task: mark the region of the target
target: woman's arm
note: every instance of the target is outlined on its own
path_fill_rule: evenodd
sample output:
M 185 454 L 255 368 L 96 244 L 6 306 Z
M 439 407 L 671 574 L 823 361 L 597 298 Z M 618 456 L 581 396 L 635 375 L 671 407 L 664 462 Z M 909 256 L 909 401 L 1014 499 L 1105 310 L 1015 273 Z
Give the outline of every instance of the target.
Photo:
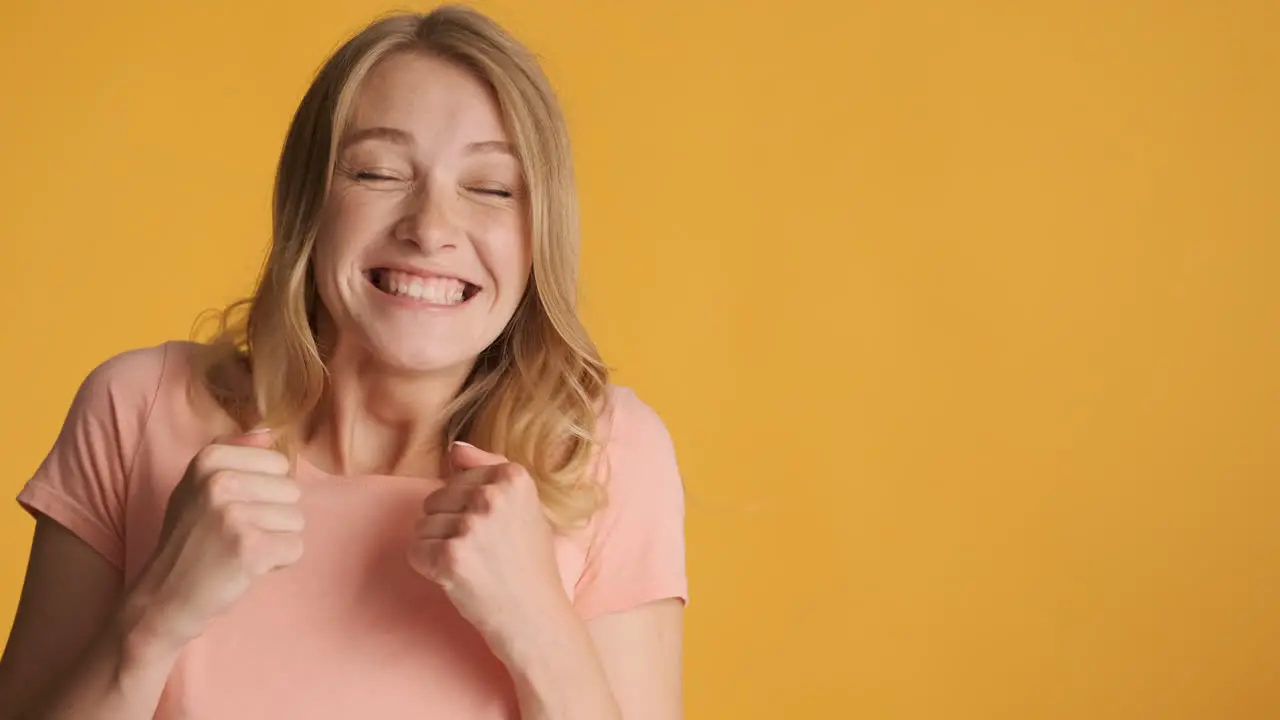
M 481 633 L 514 680 L 522 717 L 526 720 L 666 720 L 680 717 L 680 664 L 683 582 L 667 578 L 636 591 L 630 576 L 599 591 L 572 601 L 561 584 L 550 528 L 533 480 L 523 468 L 472 446 L 456 443 L 450 452 L 455 474 L 423 503 L 424 515 L 417 523 L 408 558 L 412 568 L 440 585 L 462 615 Z M 623 572 L 636 571 L 639 578 L 652 577 L 642 563 L 630 563 Z M 589 584 L 600 577 L 600 567 L 591 567 Z M 643 597 L 670 599 L 644 602 Z
M 122 591 L 120 571 L 71 532 L 43 515 L 37 520 L 27 572 L 14 623 L 0 663 L 0 718 L 7 720 L 60 720 L 64 718 L 104 720 L 142 720 L 152 716 L 175 658 L 150 652 L 130 620 L 130 612 L 119 608 Z
M 632 720 L 679 720 L 682 716 L 681 667 L 682 603 L 674 599 L 651 603 L 636 609 L 606 615 L 584 623 L 567 604 L 540 612 L 539 621 L 528 623 L 525 634 L 497 650 L 514 678 L 522 718 L 526 720 Z
M 255 432 L 216 440 L 196 454 L 169 499 L 157 551 L 131 587 L 122 589 L 119 574 L 109 562 L 72 533 L 41 515 L 33 547 L 30 576 L 23 590 L 24 609 L 0 671 L 0 700 L 13 699 L 2 706 L 24 708 L 23 720 L 141 720 L 152 717 L 182 648 L 199 633 L 204 624 L 236 601 L 257 577 L 293 563 L 301 556 L 303 517 L 297 504 L 301 490 L 287 474 L 289 459 L 271 449 L 271 433 Z
M 625 719 L 677 720 L 683 717 L 683 602 L 673 598 L 649 603 L 635 609 L 605 615 L 587 622 L 588 630 L 593 640 L 615 699 Z

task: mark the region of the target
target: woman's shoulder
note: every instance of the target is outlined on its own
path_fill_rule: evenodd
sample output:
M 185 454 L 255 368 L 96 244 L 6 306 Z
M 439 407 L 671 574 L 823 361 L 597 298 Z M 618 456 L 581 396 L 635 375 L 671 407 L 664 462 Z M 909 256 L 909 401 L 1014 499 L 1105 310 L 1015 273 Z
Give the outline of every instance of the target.
M 607 489 L 605 505 L 593 518 L 582 574 L 575 588 L 575 606 L 583 617 L 590 618 L 639 606 L 656 599 L 677 598 L 687 603 L 688 593 L 684 554 L 684 485 L 670 430 L 656 408 L 630 387 L 611 385 L 606 388 L 600 431 L 604 461 L 603 480 Z
M 679 485 L 679 476 L 675 443 L 667 423 L 654 405 L 640 396 L 636 390 L 626 385 L 609 384 L 606 388 L 603 411 L 601 415 L 598 436 L 607 464 L 605 477 L 611 480 L 613 485 L 639 483 L 646 485 L 665 480 Z
M 154 429 L 182 427 L 185 393 L 175 392 L 184 381 L 198 345 L 194 343 L 172 341 L 118 351 L 98 360 L 81 380 L 50 449 L 19 495 L 19 502 L 33 512 L 44 513 L 78 534 L 118 567 L 124 567 L 124 530 L 134 474 L 143 448 Z M 150 443 L 155 446 L 172 447 L 171 443 Z
M 159 394 L 169 379 L 189 377 L 198 352 L 207 346 L 191 341 L 170 340 L 150 345 L 138 346 L 118 351 L 103 358 L 94 365 L 84 380 L 82 391 L 97 393 L 107 393 L 120 400 L 131 398 L 152 399 Z
M 207 414 L 200 400 L 199 383 L 193 382 L 200 370 L 205 354 L 212 347 L 195 341 L 169 340 L 154 344 L 129 348 L 115 352 L 98 361 L 82 381 L 72 408 L 74 414 L 104 419 L 109 418 L 123 429 L 130 428 L 133 435 L 139 435 L 156 422 L 156 415 L 164 416 L 163 423 L 181 422 L 190 417 Z
M 608 446 L 618 443 L 651 445 L 656 444 L 664 446 L 673 443 L 666 423 L 657 409 L 643 398 L 629 385 L 608 384 L 605 389 L 601 419 L 601 437 L 604 445 Z
M 158 344 L 132 347 L 98 358 L 82 381 L 80 393 L 92 397 L 110 396 L 118 402 L 131 398 L 144 400 L 155 395 L 165 371 L 174 343 L 164 342 Z

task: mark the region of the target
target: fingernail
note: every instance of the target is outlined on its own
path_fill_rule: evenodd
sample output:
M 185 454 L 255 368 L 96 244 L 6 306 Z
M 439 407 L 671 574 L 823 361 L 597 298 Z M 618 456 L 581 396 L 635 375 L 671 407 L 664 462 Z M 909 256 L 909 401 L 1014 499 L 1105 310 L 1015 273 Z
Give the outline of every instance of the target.
M 454 440 L 453 444 L 471 448 L 478 449 L 476 446 L 464 441 L 460 440 Z
M 260 427 L 248 431 L 244 435 L 256 435 L 263 434 L 271 432 L 271 427 Z

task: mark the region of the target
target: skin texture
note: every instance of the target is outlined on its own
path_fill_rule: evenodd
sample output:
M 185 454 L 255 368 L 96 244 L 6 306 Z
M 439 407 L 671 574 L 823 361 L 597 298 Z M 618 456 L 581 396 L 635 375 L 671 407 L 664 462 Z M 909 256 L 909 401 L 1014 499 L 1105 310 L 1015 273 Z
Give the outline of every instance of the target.
M 681 603 L 675 599 L 581 621 L 560 588 L 549 527 L 528 472 L 504 458 L 470 446 L 439 447 L 444 406 L 460 387 L 477 355 L 500 334 L 529 286 L 530 259 L 525 190 L 494 100 L 484 85 L 447 61 L 406 53 L 379 65 L 363 87 L 326 207 L 315 262 L 316 283 L 324 308 L 320 331 L 332 349 L 330 389 L 312 420 L 303 451 L 309 462 L 330 472 L 443 475 L 447 484 L 425 500 L 406 563 L 442 587 L 461 614 L 476 627 L 515 679 L 521 714 L 526 720 L 637 718 L 663 720 L 681 717 Z M 170 500 L 159 549 L 132 587 L 122 587 L 119 571 L 75 536 L 46 518 L 39 519 L 17 617 L 0 665 L 0 718 L 150 719 L 180 649 L 265 573 L 293 563 L 303 554 L 297 487 L 282 456 L 271 450 L 268 432 L 221 438 L 197 454 Z M 370 282 L 370 268 L 392 267 L 464 279 L 474 292 L 462 306 L 426 306 L 392 298 Z

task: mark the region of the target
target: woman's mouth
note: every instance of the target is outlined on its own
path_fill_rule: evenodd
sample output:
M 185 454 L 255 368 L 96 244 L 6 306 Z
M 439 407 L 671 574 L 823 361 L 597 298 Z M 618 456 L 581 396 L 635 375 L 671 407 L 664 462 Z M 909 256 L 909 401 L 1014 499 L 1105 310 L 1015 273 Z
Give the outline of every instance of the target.
M 455 278 L 436 276 L 424 276 L 386 268 L 373 268 L 365 273 L 367 279 L 375 288 L 388 295 L 415 300 L 428 305 L 450 306 L 465 303 L 479 291 L 479 287 Z

